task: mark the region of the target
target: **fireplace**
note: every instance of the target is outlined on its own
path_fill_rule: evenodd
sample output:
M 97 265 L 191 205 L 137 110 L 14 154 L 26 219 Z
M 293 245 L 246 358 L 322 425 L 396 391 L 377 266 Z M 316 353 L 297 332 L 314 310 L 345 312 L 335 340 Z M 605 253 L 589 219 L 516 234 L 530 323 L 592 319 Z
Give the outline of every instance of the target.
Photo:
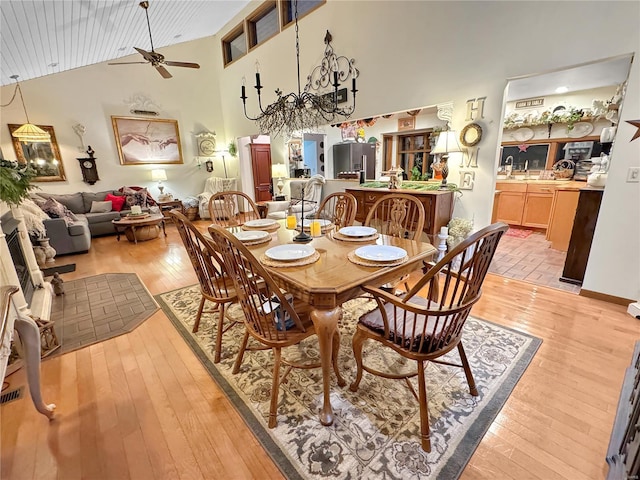
M 30 304 L 34 293 L 34 285 L 31 278 L 29 267 L 20 242 L 18 226 L 19 222 L 10 215 L 5 215 L 2 219 L 2 229 L 5 235 L 5 240 L 10 253 L 19 283 L 27 303 Z

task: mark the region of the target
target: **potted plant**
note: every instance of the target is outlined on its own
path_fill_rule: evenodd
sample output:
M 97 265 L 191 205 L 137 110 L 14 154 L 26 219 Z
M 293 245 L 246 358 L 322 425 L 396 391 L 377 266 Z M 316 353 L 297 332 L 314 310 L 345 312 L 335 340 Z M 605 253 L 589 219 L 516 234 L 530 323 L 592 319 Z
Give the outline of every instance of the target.
M 34 170 L 28 166 L 21 165 L 17 162 L 0 159 L 0 200 L 6 203 L 10 206 L 16 206 L 20 204 L 24 198 L 28 198 L 30 189 L 37 188 L 30 182 L 35 176 Z

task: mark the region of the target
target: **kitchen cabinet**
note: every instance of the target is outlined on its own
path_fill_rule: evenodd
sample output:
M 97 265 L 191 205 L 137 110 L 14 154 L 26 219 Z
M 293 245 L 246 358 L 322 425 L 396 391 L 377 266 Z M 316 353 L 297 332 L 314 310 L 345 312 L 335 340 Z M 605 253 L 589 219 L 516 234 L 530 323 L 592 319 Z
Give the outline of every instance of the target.
M 356 188 L 347 188 L 346 192 L 350 193 L 356 197 L 357 203 L 356 220 L 363 223 L 367 214 L 375 202 L 384 195 L 393 194 L 405 194 L 417 197 L 424 207 L 425 211 L 425 221 L 423 230 L 429 237 L 429 242 L 434 243 L 437 239 L 436 237 L 442 226 L 447 226 L 452 217 L 454 204 L 454 192 L 446 190 L 422 191 L 403 189 L 373 188 L 360 187 Z
M 565 252 L 567 251 L 579 198 L 579 189 L 574 187 L 561 187 L 555 191 L 552 206 L 546 240 L 551 242 L 551 248 L 557 250 Z
M 511 182 L 497 182 L 496 189 L 499 193 L 496 200 L 498 206 L 494 206 L 495 214 L 494 221 L 501 221 L 513 225 L 537 228 L 547 228 L 553 201 L 554 184 L 546 184 L 530 183 L 523 181 Z

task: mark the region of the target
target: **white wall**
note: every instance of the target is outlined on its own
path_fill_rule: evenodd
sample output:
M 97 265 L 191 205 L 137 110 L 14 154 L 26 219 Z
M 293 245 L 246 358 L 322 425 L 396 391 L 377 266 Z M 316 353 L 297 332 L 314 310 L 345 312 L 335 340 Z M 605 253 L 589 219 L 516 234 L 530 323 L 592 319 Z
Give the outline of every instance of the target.
M 209 176 L 203 164 L 199 169 L 196 164 L 197 144 L 193 135 L 204 130 L 215 131 L 218 149 L 226 146 L 217 75 L 220 63 L 220 47 L 211 38 L 163 48 L 162 53 L 169 59 L 192 61 L 201 64 L 200 70 L 169 67 L 173 79 L 163 79 L 149 64 L 109 66 L 103 63 L 27 81 L 21 83 L 27 110 L 32 123 L 54 126 L 67 179 L 63 182 L 38 183 L 44 192 L 99 191 L 118 188 L 124 185 L 136 185 L 147 186 L 154 197 L 158 196 L 157 182 L 151 182 L 151 168 L 163 168 L 168 172 L 164 190 L 182 198 L 202 192 L 205 179 Z M 129 105 L 125 101 L 137 94 L 143 94 L 161 107 L 159 118 L 178 119 L 184 165 L 168 165 L 120 166 L 110 116 L 132 116 Z M 84 142 L 95 150 L 100 181 L 91 186 L 83 182 L 77 157 L 86 157 L 79 150 L 80 140 L 71 127 L 79 122 L 86 126 Z M 2 123 L 24 123 L 25 117 L 18 98 L 11 106 L 2 109 Z M 6 158 L 16 159 L 8 128 L 3 124 L 0 134 L 1 147 Z M 15 86 L 5 86 L 0 91 L 2 105 L 9 102 Z M 214 157 L 214 175 L 223 176 L 221 157 Z M 139 59 L 134 55 L 124 60 Z
M 385 112 L 407 111 L 421 105 L 435 105 L 449 101 L 454 103 L 453 127 L 459 131 L 466 123 L 466 101 L 486 96 L 481 142 L 474 191 L 466 191 L 456 206 L 456 216 L 474 217 L 477 226 L 489 224 L 503 116 L 503 93 L 508 78 L 547 71 L 635 51 L 640 47 L 640 2 L 527 2 L 330 1 L 300 21 L 301 70 L 303 77 L 323 58 L 325 29 L 331 30 L 335 52 L 355 59 L 361 74 L 358 80 L 358 106 L 353 118 L 366 118 Z M 198 71 L 173 68 L 174 80 L 163 80 L 149 65 L 115 66 L 98 65 L 24 82 L 24 93 L 33 122 L 55 126 L 69 180 L 61 184 L 45 185 L 50 191 L 99 190 L 134 183 L 152 184 L 143 167 L 119 167 L 109 116 L 128 113 L 122 100 L 137 92 L 147 92 L 164 107 L 163 117 L 179 119 L 186 165 L 168 168 L 167 189 L 181 195 L 200 192 L 206 174 L 188 162 L 195 157 L 195 142 L 188 138 L 205 127 L 218 133 L 218 141 L 257 133 L 255 124 L 244 117 L 239 93 L 243 75 L 251 87 L 257 59 L 260 63 L 265 104 L 273 101 L 276 87 L 285 93 L 296 90 L 294 29 L 290 27 L 232 64 L 222 69 L 219 39 L 262 2 L 254 1 L 220 32 L 220 36 L 163 49 L 166 57 L 199 62 L 203 67 Z M 628 142 L 635 130 L 623 120 L 640 118 L 638 67 L 634 65 L 611 163 L 608 184 L 595 237 L 584 288 L 631 299 L 640 298 L 640 202 L 638 184 L 625 184 L 627 167 L 639 165 L 640 141 Z M 79 121 L 87 126 L 87 141 L 96 150 L 101 181 L 92 188 L 84 185 L 75 162 L 77 138 L 70 127 Z M 2 111 L 4 124 L 24 121 L 18 106 Z M 272 139 L 274 163 L 281 163 L 285 157 L 277 145 L 282 139 Z M 12 152 L 6 127 L 0 137 L 3 152 Z M 251 115 L 256 113 L 256 99 L 250 95 L 247 110 Z M 1 89 L 2 104 L 7 102 L 13 89 Z M 450 179 L 458 179 L 457 162 L 452 161 Z M 566 34 L 571 25 L 579 25 L 580 34 Z
M 300 22 L 301 73 L 308 72 L 322 58 L 324 33 L 328 27 L 333 35 L 333 45 L 336 52 L 356 59 L 361 74 L 358 80 L 358 106 L 353 118 L 365 118 L 385 112 L 408 110 L 418 105 L 434 105 L 452 100 L 454 104 L 453 128 L 459 130 L 466 124 L 466 100 L 486 97 L 484 118 L 479 120 L 484 129 L 473 191 L 466 191 L 456 206 L 456 215 L 474 218 L 478 226 L 490 223 L 498 146 L 502 128 L 504 90 L 508 78 L 549 71 L 586 62 L 636 51 L 640 45 L 638 22 L 640 7 L 639 2 L 453 2 L 378 1 L 365 4 L 355 1 L 330 1 Z M 584 288 L 631 299 L 640 298 L 640 265 L 638 250 L 640 243 L 640 207 L 637 184 L 624 184 L 627 168 L 638 164 L 640 140 L 631 145 L 620 139 L 630 138 L 630 129 L 621 125 L 612 159 L 608 186 L 599 217 L 606 218 L 610 228 L 598 226 L 593 247 L 593 258 L 599 268 L 588 268 Z M 289 28 L 223 70 L 220 80 L 221 89 L 232 93 L 221 100 L 226 128 L 233 132 L 251 131 L 256 127 L 243 116 L 238 99 L 242 77 L 253 79 L 255 61 L 259 59 L 265 103 L 274 100 L 268 94 L 278 87 L 285 93 L 295 90 L 295 45 L 293 28 Z M 635 80 L 629 82 L 628 97 L 635 100 L 625 102 L 621 120 L 640 117 L 640 107 L 637 96 L 640 85 L 636 71 Z M 581 35 L 557 35 L 567 31 L 568 25 L 580 25 Z M 623 233 L 620 212 L 636 220 L 635 225 L 624 222 L 628 232 Z M 607 281 L 596 280 L 603 263 L 607 263 Z M 458 179 L 457 162 L 452 162 L 450 178 Z M 255 112 L 255 97 L 248 100 L 248 112 Z M 245 16 L 260 3 L 253 2 L 242 12 Z M 227 25 L 222 34 L 235 26 L 237 21 Z M 598 259 L 598 252 L 608 260 Z

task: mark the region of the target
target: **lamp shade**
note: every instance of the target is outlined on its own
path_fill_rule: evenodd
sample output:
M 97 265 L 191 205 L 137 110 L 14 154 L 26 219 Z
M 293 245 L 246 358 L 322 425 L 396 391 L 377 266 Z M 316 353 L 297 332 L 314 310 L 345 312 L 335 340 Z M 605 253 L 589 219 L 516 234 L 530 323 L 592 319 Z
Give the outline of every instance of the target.
M 166 171 L 163 169 L 155 169 L 151 171 L 151 176 L 153 181 L 165 181 L 167 180 Z
M 272 178 L 279 178 L 288 177 L 288 173 L 285 164 L 272 164 L 272 170 L 271 168 Z
M 50 140 L 50 134 L 44 130 L 35 125 L 30 123 L 27 123 L 22 125 L 18 128 L 12 132 L 12 136 L 16 138 L 20 141 L 27 142 L 46 142 Z
M 433 154 L 443 154 L 462 151 L 457 139 L 457 132 L 450 130 L 448 131 L 444 131 L 439 134 L 435 148 L 430 152 Z

